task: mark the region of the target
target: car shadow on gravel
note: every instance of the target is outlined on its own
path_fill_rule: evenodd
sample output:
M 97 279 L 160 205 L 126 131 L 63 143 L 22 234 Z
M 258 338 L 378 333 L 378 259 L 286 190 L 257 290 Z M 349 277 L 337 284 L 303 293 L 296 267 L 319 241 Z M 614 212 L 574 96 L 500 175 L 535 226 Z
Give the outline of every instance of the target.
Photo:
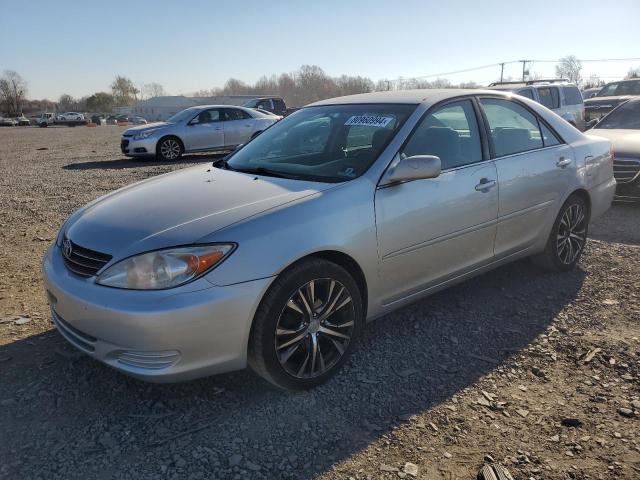
M 172 161 L 164 161 L 153 158 L 146 159 L 144 158 L 135 159 L 124 157 L 119 159 L 107 160 L 97 160 L 66 164 L 62 168 L 66 170 L 87 170 L 98 169 L 102 170 L 109 169 L 121 169 L 138 168 L 146 166 L 185 165 L 197 163 L 211 162 L 222 159 L 226 154 L 191 154 L 181 156 L 178 160 Z
M 581 268 L 566 274 L 543 273 L 524 260 L 504 267 L 451 288 L 369 324 L 351 359 L 334 379 L 313 391 L 292 393 L 277 390 L 246 370 L 181 384 L 155 385 L 131 379 L 73 350 L 54 330 L 0 347 L 0 370 L 1 434 L 12 442 L 0 442 L 0 465 L 4 462 L 7 478 L 175 478 L 308 478 L 326 471 L 334 463 L 347 458 L 409 420 L 411 415 L 433 408 L 496 369 L 509 357 L 524 349 L 553 322 L 565 306 L 575 301 L 586 274 Z M 448 410 L 446 420 L 465 428 L 466 419 Z

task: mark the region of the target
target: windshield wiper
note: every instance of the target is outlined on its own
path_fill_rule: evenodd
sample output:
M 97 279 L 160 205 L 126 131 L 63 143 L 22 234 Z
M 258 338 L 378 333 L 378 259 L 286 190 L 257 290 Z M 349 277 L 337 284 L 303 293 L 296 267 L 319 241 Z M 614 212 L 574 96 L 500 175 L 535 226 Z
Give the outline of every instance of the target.
M 250 168 L 239 168 L 231 167 L 227 165 L 227 167 L 235 171 L 246 173 L 253 174 L 283 178 L 299 180 L 300 176 L 295 175 L 269 169 L 264 167 Z

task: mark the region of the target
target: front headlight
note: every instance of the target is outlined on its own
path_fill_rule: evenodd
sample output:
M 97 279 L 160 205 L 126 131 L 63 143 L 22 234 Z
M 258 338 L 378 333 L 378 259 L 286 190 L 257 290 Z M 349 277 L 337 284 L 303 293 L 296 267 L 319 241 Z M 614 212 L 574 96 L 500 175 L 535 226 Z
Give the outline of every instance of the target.
M 97 278 L 96 282 L 101 285 L 125 289 L 146 290 L 155 290 L 173 288 L 195 279 L 211 269 L 233 252 L 235 244 L 216 244 L 174 248 L 150 252 L 134 256 L 121 261 L 110 267 Z
M 151 136 L 157 130 L 148 130 L 138 133 L 133 136 L 133 140 L 140 140 L 145 139 Z

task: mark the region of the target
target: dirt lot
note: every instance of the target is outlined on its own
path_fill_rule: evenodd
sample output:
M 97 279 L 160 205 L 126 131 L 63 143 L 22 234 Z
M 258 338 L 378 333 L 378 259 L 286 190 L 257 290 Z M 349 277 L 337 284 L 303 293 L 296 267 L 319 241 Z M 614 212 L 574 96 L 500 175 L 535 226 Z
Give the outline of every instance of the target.
M 371 324 L 344 371 L 326 385 L 311 392 L 293 394 L 275 390 L 248 371 L 174 385 L 150 385 L 126 377 L 74 351 L 51 327 L 40 278 L 40 259 L 67 215 L 93 198 L 133 181 L 211 159 L 205 156 L 192 156 L 175 165 L 125 160 L 119 153 L 120 127 L 36 129 L 26 127 L 0 130 L 0 478 L 14 479 L 301 478 L 338 479 L 414 478 L 431 479 L 473 479 L 486 454 L 507 466 L 517 479 L 640 479 L 640 206 L 616 206 L 592 228 L 592 238 L 578 270 L 568 274 L 544 274 L 526 262 L 519 262 L 467 282 Z

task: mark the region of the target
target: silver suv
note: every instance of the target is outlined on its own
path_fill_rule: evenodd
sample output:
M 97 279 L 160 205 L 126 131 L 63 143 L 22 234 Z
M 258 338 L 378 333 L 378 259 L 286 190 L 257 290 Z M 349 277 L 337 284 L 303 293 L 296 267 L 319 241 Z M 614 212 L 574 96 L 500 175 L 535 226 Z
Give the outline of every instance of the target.
M 159 122 L 138 126 L 128 129 L 123 133 L 121 141 L 121 152 L 127 156 L 136 157 L 155 156 L 159 159 L 167 161 L 176 161 L 184 152 L 218 151 L 229 150 L 247 142 L 282 117 L 266 114 L 252 109 L 226 105 L 194 106 L 177 113 L 164 122 Z
M 543 105 L 553 111 L 581 131 L 585 131 L 585 109 L 583 97 L 578 87 L 574 84 L 562 79 L 550 79 L 546 80 L 535 80 L 523 82 L 496 82 L 489 85 L 490 89 L 505 91 L 509 91 L 533 100 Z

